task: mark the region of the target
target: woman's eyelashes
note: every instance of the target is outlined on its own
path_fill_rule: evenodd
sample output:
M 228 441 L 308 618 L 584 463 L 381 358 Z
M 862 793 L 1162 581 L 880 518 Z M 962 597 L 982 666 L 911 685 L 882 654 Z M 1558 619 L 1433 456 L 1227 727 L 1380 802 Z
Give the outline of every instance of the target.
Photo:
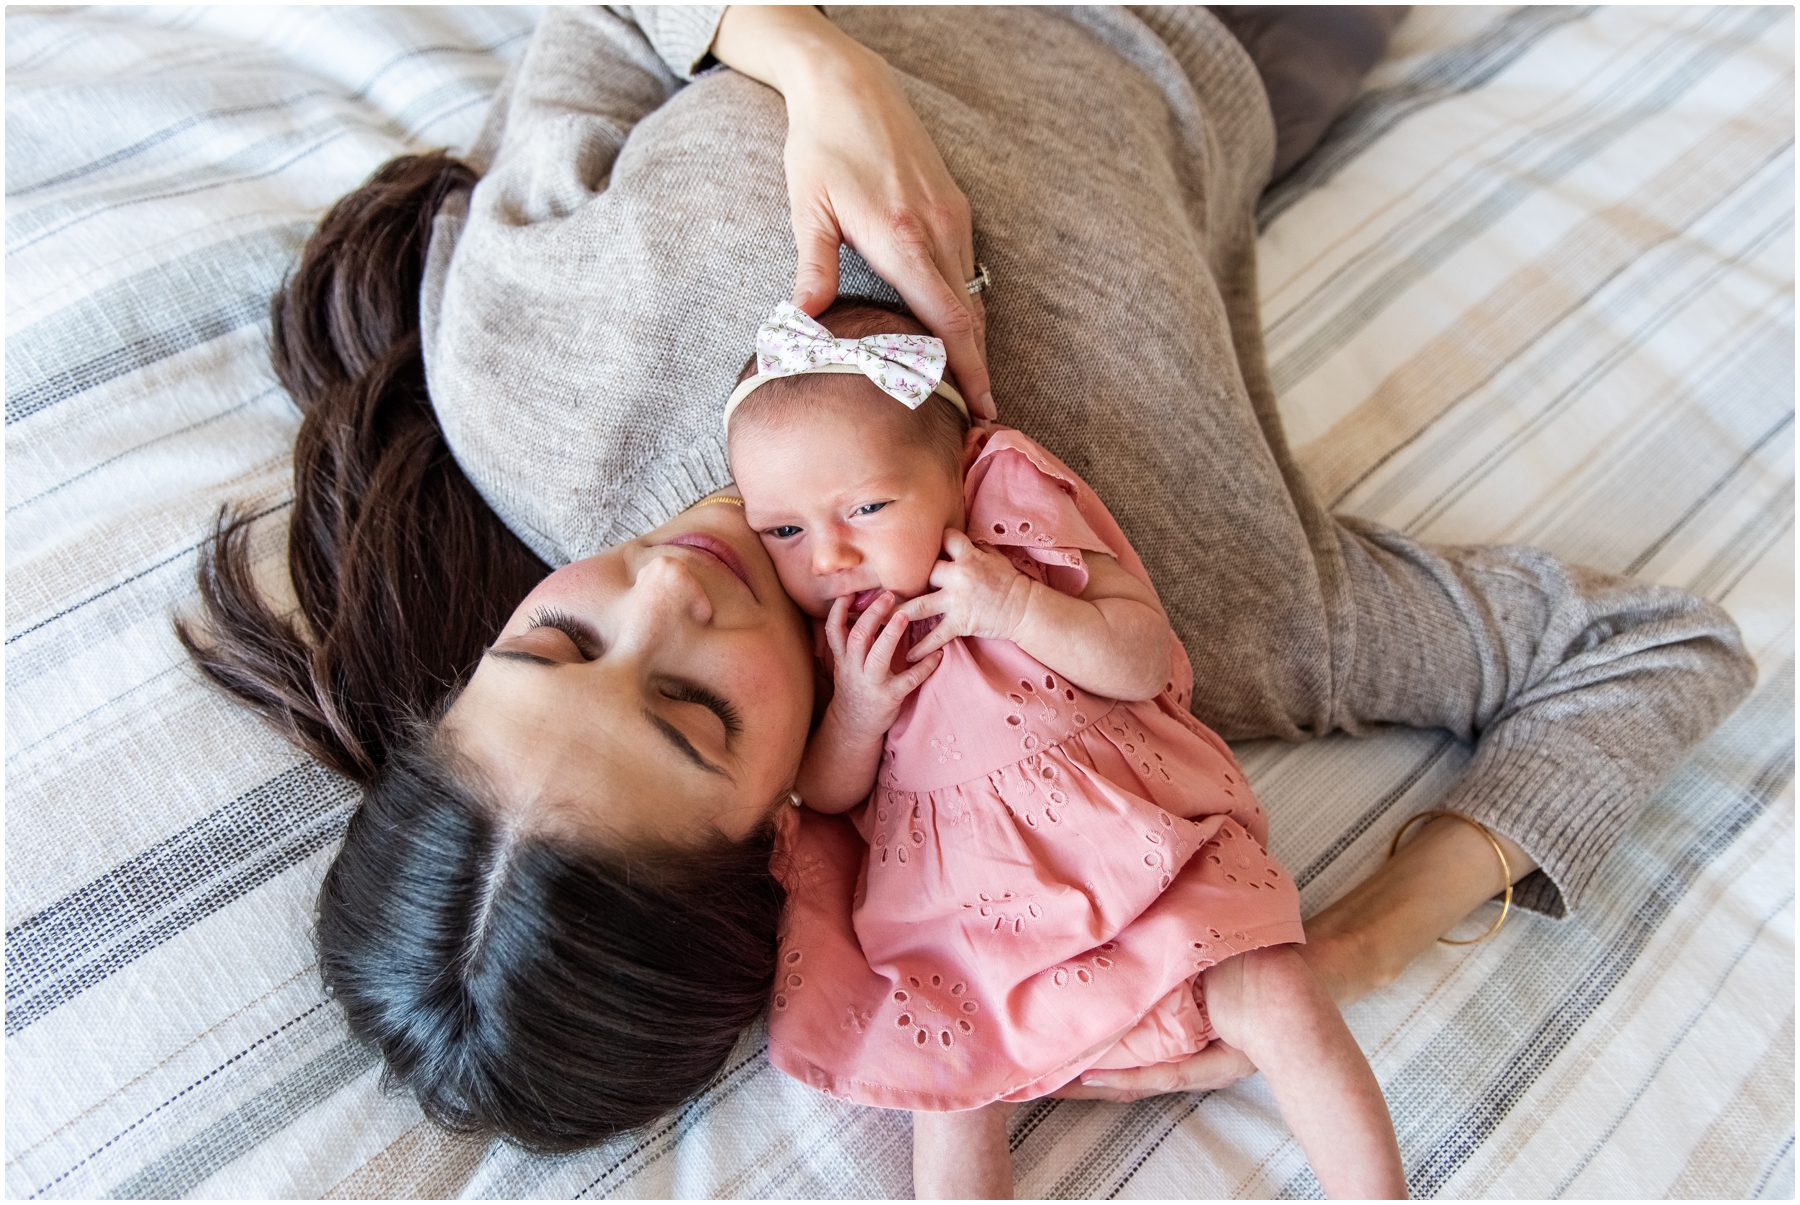
M 590 626 L 554 608 L 539 608 L 528 617 L 528 629 L 549 628 L 562 632 L 585 660 L 592 661 L 601 657 L 603 644 Z
M 741 731 L 740 714 L 729 701 L 700 685 L 692 682 L 679 681 L 666 684 L 662 689 L 665 696 L 679 702 L 695 704 L 708 708 L 717 716 L 724 728 L 728 738 L 737 736 Z

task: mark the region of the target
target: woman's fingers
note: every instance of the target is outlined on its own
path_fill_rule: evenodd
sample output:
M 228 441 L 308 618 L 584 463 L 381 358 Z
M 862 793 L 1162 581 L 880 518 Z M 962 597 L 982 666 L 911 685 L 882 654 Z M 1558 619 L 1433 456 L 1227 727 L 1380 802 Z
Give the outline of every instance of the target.
M 940 249 L 935 236 L 924 221 L 911 211 L 901 211 L 892 218 L 885 249 L 861 239 L 855 244 L 877 272 L 890 282 L 924 325 L 944 343 L 949 366 L 976 418 L 995 418 L 985 354 L 985 314 L 977 298 L 969 295 L 953 245 Z
M 1216 1040 L 1187 1060 L 1137 1068 L 1089 1071 L 1051 1095 L 1064 1098 L 1130 1101 L 1173 1092 L 1210 1090 L 1224 1087 L 1256 1072 L 1256 1068 L 1242 1051 Z
M 793 304 L 815 317 L 835 300 L 839 287 L 839 253 L 840 237 L 836 221 L 813 205 L 797 206 L 793 210 L 793 223 L 798 253 L 798 263 L 792 300 Z

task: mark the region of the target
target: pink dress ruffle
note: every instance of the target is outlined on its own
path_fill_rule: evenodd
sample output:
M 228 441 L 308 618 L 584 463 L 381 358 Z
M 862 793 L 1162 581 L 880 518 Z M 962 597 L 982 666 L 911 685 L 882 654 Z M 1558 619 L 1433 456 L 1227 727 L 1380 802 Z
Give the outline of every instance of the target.
M 790 1075 L 834 1096 L 873 1106 L 944 1111 L 1042 1096 L 1091 1068 L 1137 1066 L 1185 1058 L 1211 1039 L 1197 973 L 1237 952 L 1304 940 L 1295 885 L 1265 852 L 1267 822 L 1227 745 L 1185 710 L 1193 679 L 1185 653 L 1171 636 L 1173 674 L 1162 695 L 1145 702 L 1122 702 L 1087 694 L 1008 642 L 958 638 L 891 728 L 871 799 L 844 817 L 789 810 L 783 818 L 776 865 L 790 894 L 770 1023 L 770 1061 Z M 1022 570 L 1060 590 L 1078 595 L 1088 580 L 1082 552 L 1105 552 L 1146 583 L 1143 566 L 1093 492 L 1048 451 L 1018 432 L 996 428 L 965 480 L 970 538 L 1006 552 Z

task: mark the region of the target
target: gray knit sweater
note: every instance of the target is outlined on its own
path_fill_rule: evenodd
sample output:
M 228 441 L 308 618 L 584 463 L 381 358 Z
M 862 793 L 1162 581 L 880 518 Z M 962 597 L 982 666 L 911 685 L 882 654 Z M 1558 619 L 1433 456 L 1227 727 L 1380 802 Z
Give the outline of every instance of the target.
M 851 8 L 829 10 L 840 27 L 887 58 L 974 209 L 976 254 L 993 272 L 987 343 L 1000 418 L 1038 438 L 1097 488 L 1146 562 L 1196 669 L 1195 714 L 1228 738 L 1364 733 L 1392 724 L 1440 727 L 1477 744 L 1471 764 L 1443 802 L 1509 833 L 1541 863 L 1521 899 L 1555 915 L 1579 900 L 1602 860 L 1661 779 L 1744 696 L 1754 672 L 1733 624 L 1720 609 L 1681 591 L 1566 566 L 1529 547 L 1427 547 L 1393 531 L 1327 515 L 1288 454 L 1265 369 L 1256 299 L 1253 207 L 1273 155 L 1270 114 L 1251 61 L 1204 9 Z M 759 321 L 789 292 L 796 265 L 782 167 L 785 109 L 775 92 L 724 69 L 684 82 L 704 59 L 720 9 L 552 10 L 505 87 L 475 158 L 485 178 L 439 216 L 422 303 L 430 394 L 458 462 L 505 522 L 549 562 L 563 563 L 650 528 L 729 480 L 718 416 Z M 855 256 L 845 253 L 843 292 L 894 297 Z

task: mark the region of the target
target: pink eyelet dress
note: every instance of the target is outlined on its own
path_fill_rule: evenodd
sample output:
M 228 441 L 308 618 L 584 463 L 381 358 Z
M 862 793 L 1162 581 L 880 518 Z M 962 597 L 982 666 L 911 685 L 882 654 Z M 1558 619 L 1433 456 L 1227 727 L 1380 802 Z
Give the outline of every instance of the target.
M 1212 1039 L 1197 973 L 1244 950 L 1304 940 L 1295 886 L 1265 851 L 1267 821 L 1226 744 L 1187 712 L 1193 672 L 1172 634 L 1172 677 L 1162 694 L 1146 702 L 1122 702 L 1088 694 L 1007 641 L 953 639 L 938 669 L 906 703 L 889 733 L 871 799 L 844 817 L 784 808 L 775 866 L 789 893 L 770 1023 L 770 1061 L 797 1079 L 834 1096 L 869 1105 L 948 1112 L 1044 1095 L 1091 1068 L 1138 1066 L 1185 1058 Z M 1052 587 L 1077 595 L 1087 583 L 1083 552 L 1105 552 L 1146 583 L 1142 564 L 1092 490 L 1044 448 L 1017 432 L 995 427 L 965 480 L 969 535 Z

